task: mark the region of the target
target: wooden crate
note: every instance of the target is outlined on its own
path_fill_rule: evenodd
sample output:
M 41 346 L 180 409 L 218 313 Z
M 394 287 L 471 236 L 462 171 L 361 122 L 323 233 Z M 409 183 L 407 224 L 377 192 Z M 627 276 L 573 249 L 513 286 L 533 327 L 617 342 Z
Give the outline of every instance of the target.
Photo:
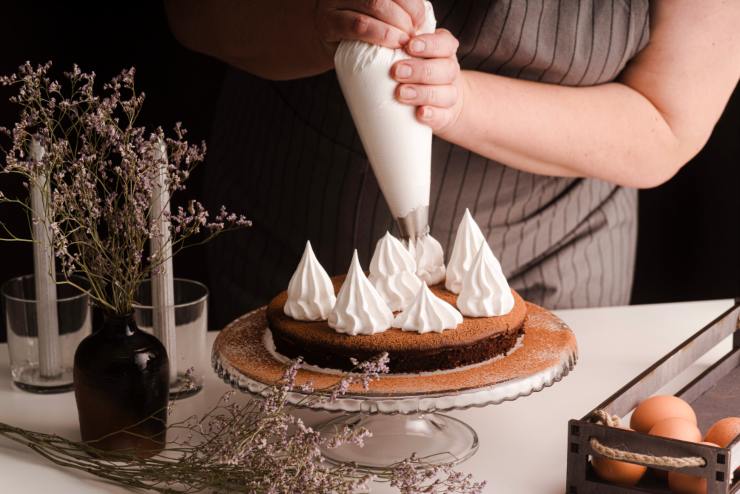
M 670 492 L 665 482 L 649 471 L 637 486 L 629 488 L 606 483 L 597 477 L 590 464 L 589 458 L 596 455 L 591 446 L 591 439 L 595 438 L 602 444 L 631 452 L 674 457 L 699 456 L 705 460 L 706 466 L 679 469 L 684 473 L 707 478 L 707 494 L 740 493 L 740 437 L 726 448 L 722 448 L 653 436 L 603 425 L 594 419 L 595 410 L 603 410 L 612 415 L 624 417 L 642 401 L 651 396 L 723 340 L 733 336 L 733 349 L 676 394 L 693 405 L 703 430 L 717 419 L 728 416 L 740 416 L 740 298 L 732 307 L 666 355 L 581 419 L 570 421 L 568 425 L 568 450 L 566 494 L 616 494 L 649 493 L 662 494 Z M 732 472 L 738 471 L 733 482 Z M 673 468 L 660 468 L 667 471 Z

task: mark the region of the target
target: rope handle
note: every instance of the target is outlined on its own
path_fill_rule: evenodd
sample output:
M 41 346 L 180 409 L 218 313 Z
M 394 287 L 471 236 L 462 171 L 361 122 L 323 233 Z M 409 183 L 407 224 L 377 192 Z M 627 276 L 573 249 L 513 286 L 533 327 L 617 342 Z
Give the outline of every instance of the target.
M 653 467 L 668 467 L 677 468 L 700 467 L 706 466 L 706 460 L 698 456 L 677 457 L 667 456 L 657 456 L 646 454 L 632 452 L 604 445 L 596 438 L 592 437 L 589 442 L 592 449 L 600 455 L 613 460 L 624 461 L 635 463 Z M 620 420 L 618 416 L 608 414 L 605 410 L 597 410 L 592 413 L 592 418 L 595 419 L 595 423 L 605 425 L 609 427 L 620 427 Z

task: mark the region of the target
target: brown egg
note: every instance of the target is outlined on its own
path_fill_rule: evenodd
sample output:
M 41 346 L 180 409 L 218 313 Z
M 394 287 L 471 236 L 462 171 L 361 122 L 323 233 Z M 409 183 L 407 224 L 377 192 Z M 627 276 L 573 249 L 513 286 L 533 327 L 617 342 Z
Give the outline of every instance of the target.
M 707 488 L 707 482 L 705 478 L 681 473 L 677 471 L 670 471 L 668 474 L 668 482 L 671 492 L 677 494 L 706 494 Z
M 713 424 L 707 432 L 705 440 L 716 444 L 722 447 L 727 447 L 740 433 L 740 417 L 729 417 L 720 420 Z
M 602 479 L 611 483 L 627 487 L 633 486 L 637 484 L 645 473 L 647 469 L 645 466 L 619 461 L 609 459 L 595 455 L 592 459 L 591 463 L 597 475 Z
M 705 478 L 699 476 L 695 476 L 682 473 L 679 471 L 670 471 L 668 474 L 668 482 L 671 492 L 678 494 L 706 494 L 707 488 L 707 482 Z M 706 442 L 700 443 L 717 447 L 717 444 Z
M 659 422 L 650 429 L 649 434 L 662 437 L 692 442 L 701 442 L 701 433 L 694 422 L 681 418 L 670 418 Z M 655 475 L 660 478 L 665 478 L 667 473 L 665 470 L 654 469 Z
M 645 473 L 647 469 L 645 466 L 613 460 L 597 456 L 592 459 L 592 465 L 597 475 L 602 479 L 608 482 L 622 486 L 631 487 L 637 484 Z
M 677 397 L 670 395 L 658 395 L 647 399 L 641 402 L 634 411 L 630 421 L 630 426 L 633 430 L 644 433 L 648 433 L 658 422 L 671 418 L 681 418 L 697 424 L 696 414 L 688 403 Z
M 657 423 L 649 430 L 649 434 L 662 437 L 692 442 L 700 442 L 702 438 L 700 431 L 694 422 L 681 418 L 668 418 Z

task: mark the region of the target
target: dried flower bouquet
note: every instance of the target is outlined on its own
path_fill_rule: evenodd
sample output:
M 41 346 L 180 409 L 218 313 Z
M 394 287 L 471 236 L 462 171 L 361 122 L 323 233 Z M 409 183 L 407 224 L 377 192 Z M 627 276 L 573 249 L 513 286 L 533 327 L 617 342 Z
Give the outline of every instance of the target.
M 67 283 L 74 284 L 72 274 L 79 274 L 87 280 L 90 295 L 96 304 L 111 313 L 124 314 L 131 312 L 136 287 L 167 259 L 155 252 L 145 258 L 147 241 L 159 235 L 153 216 L 167 215 L 171 219 L 172 255 L 186 246 L 189 239 L 202 233 L 200 243 L 230 228 L 248 226 L 250 221 L 223 208 L 212 219 L 201 203 L 194 200 L 170 214 L 168 203 L 159 211 L 152 211 L 151 202 L 157 176 L 164 165 L 169 192 L 181 191 L 191 171 L 204 158 L 205 144 L 191 144 L 184 140 L 186 132 L 179 124 L 174 127 L 174 137 L 166 137 L 161 127 L 151 132 L 136 124 L 145 96 L 135 90 L 133 68 L 124 71 L 102 86 L 101 96 L 96 93 L 95 74 L 82 72 L 76 65 L 60 82 L 49 77 L 50 63 L 34 67 L 27 61 L 14 75 L 0 77 L 0 85 L 17 87 L 17 94 L 10 100 L 20 106 L 20 117 L 13 128 L 0 130 L 10 141 L 10 148 L 5 150 L 0 173 L 20 175 L 26 188 L 33 186 L 41 188 L 46 217 L 50 219 L 49 236 Z M 0 204 L 14 204 L 31 213 L 28 198 L 7 197 L 0 191 Z M 16 236 L 0 221 L 6 240 L 31 240 Z M 161 154 L 162 145 L 166 146 L 166 157 Z

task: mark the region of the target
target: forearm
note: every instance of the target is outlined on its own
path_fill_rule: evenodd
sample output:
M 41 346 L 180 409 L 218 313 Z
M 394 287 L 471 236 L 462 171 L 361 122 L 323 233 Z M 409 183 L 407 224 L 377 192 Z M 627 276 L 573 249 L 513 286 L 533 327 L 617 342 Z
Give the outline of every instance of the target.
M 740 2 L 719 0 L 657 0 L 651 3 L 651 41 L 623 70 L 617 82 L 587 87 L 567 87 L 512 79 L 479 72 L 465 72 L 459 85 L 463 100 L 454 123 L 441 127 L 437 134 L 455 143 L 510 166 L 537 173 L 551 175 L 595 177 L 626 186 L 641 187 L 656 186 L 670 178 L 704 146 L 740 77 Z
M 320 41 L 313 20 L 314 0 L 256 0 L 250 1 L 228 0 L 166 0 L 165 4 L 172 32 L 183 45 L 193 50 L 212 56 L 243 70 L 268 79 L 291 79 L 305 77 L 324 72 L 333 67 L 332 56 Z
M 457 121 L 440 133 L 441 137 L 489 158 L 529 172 L 547 175 L 593 177 L 632 187 L 652 187 L 667 180 L 693 153 L 694 145 L 677 138 L 672 129 L 657 109 L 641 94 L 621 83 L 611 83 L 597 86 L 577 88 L 530 82 L 477 72 L 464 72 L 462 81 L 464 102 Z

